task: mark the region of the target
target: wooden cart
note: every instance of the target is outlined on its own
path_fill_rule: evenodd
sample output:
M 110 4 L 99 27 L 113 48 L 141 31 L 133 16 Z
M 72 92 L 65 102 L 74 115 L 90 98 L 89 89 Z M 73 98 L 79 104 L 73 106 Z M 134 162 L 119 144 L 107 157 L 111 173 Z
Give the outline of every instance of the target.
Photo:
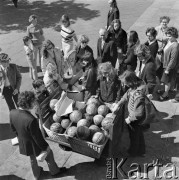
M 49 130 L 49 122 L 51 117 L 53 113 L 49 106 L 49 103 L 51 99 L 59 99 L 61 95 L 61 91 L 58 87 L 54 92 L 53 94 L 43 101 L 40 105 L 41 112 L 40 119 L 40 123 L 42 128 L 42 132 L 44 136 L 45 139 L 58 143 L 63 146 L 70 147 L 73 151 L 93 158 L 98 159 L 101 157 L 105 158 L 106 157 L 111 157 L 118 152 L 119 152 L 120 145 L 120 141 L 122 134 L 123 130 L 124 116 L 124 107 L 121 108 L 116 115 L 113 125 L 110 129 L 109 132 L 109 139 L 106 139 L 105 143 L 102 145 L 97 145 L 93 143 L 87 141 L 83 141 L 76 138 L 70 137 L 66 134 L 60 134 L 54 133 L 52 134 Z

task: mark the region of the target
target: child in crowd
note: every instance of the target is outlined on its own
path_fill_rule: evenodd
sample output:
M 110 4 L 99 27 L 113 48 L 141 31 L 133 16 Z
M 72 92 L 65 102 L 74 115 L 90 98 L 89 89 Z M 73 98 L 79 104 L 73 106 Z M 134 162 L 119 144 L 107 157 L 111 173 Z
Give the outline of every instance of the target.
M 85 58 L 81 63 L 82 69 L 83 67 L 83 75 L 81 79 L 80 77 L 79 84 L 82 84 L 82 86 L 84 90 L 84 101 L 87 102 L 87 101 L 91 96 L 96 94 L 97 86 L 97 64 L 95 60 L 94 61 L 93 57 L 89 56 L 89 58 Z
M 69 51 L 73 50 L 74 49 L 75 49 L 74 43 L 74 39 L 77 43 L 77 38 L 74 30 L 71 28 L 70 24 L 70 20 L 68 16 L 69 15 L 64 14 L 61 19 L 62 24 L 61 27 L 60 34 L 61 32 L 62 42 L 62 49 L 64 53 L 64 57 L 66 60 L 66 57 Z
M 32 80 L 36 80 L 38 79 L 37 70 L 37 64 L 36 60 L 34 56 L 34 47 L 31 39 L 27 36 L 26 35 L 23 39 L 24 45 L 24 49 L 26 54 L 26 58 L 29 65 L 29 69 L 30 77 Z
M 68 86 L 68 84 L 63 81 L 63 77 L 59 74 L 58 75 L 56 66 L 52 65 L 54 64 L 49 63 L 47 66 L 46 71 L 44 75 L 43 82 L 44 80 L 45 87 L 46 87 L 50 86 L 53 81 L 56 80 L 61 88 L 62 89 L 66 90 Z
M 35 80 L 32 82 L 33 89 L 36 97 L 39 104 L 43 102 L 49 95 L 49 93 L 46 88 L 44 83 L 43 80 L 39 79 Z

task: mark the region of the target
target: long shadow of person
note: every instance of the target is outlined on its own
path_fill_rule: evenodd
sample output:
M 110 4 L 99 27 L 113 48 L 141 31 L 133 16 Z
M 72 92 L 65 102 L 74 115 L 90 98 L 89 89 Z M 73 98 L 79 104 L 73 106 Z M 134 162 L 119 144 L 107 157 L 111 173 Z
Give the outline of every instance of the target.
M 23 179 L 17 176 L 13 175 L 3 175 L 5 176 L 0 176 L 0 180 L 26 180 L 24 179 Z

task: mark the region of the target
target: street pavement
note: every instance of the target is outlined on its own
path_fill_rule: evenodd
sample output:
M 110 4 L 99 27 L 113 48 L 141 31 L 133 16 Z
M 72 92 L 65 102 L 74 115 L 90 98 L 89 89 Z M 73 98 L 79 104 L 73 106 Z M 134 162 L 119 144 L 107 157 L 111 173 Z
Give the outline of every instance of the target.
M 23 48 L 22 38 L 26 33 L 26 28 L 28 25 L 28 17 L 32 14 L 37 14 L 39 18 L 39 24 L 41 24 L 44 30 L 45 38 L 52 40 L 56 46 L 61 47 L 61 41 L 60 34 L 53 29 L 55 25 L 59 23 L 61 14 L 68 13 L 72 21 L 72 26 L 75 30 L 77 35 L 84 34 L 88 35 L 90 40 L 89 44 L 92 48 L 96 58 L 96 46 L 99 28 L 106 26 L 106 19 L 109 8 L 106 0 L 66 0 L 62 1 L 56 0 L 43 0 L 39 1 L 31 0 L 19 0 L 18 9 L 14 8 L 10 0 L 2 0 L 0 3 L 0 46 L 3 52 L 8 53 L 14 63 L 18 65 L 22 74 L 22 84 L 21 91 L 32 89 L 32 83 L 28 73 L 28 66 Z M 179 177 L 178 166 L 179 168 L 179 148 L 178 144 L 179 140 L 179 104 L 173 104 L 167 101 L 163 102 L 154 101 L 157 108 L 162 114 L 163 119 L 160 123 L 152 125 L 151 130 L 145 134 L 147 151 L 145 158 L 129 158 L 124 166 L 125 171 L 129 170 L 129 165 L 134 162 L 142 164 L 146 163 L 150 163 L 157 158 L 162 159 L 165 164 L 172 162 L 176 167 L 176 171 Z M 179 6 L 179 1 L 175 0 L 122 0 L 118 1 L 118 6 L 120 10 L 122 26 L 126 31 L 132 30 L 136 30 L 139 34 L 141 42 L 146 41 L 145 32 L 146 28 L 152 26 L 156 27 L 159 23 L 159 17 L 165 15 L 171 17 L 170 25 L 179 28 L 179 18 L 178 14 Z M 29 158 L 19 154 L 18 146 L 12 146 L 10 140 L 12 136 L 9 125 L 9 114 L 7 106 L 4 99 L 0 99 L 0 180 L 16 180 L 25 179 L 29 180 L 33 179 L 30 165 Z M 63 151 L 55 143 L 49 142 L 54 154 L 57 165 L 69 168 L 68 172 L 53 178 L 49 175 L 48 168 L 45 163 L 41 163 L 45 172 L 40 179 L 68 179 L 89 180 L 93 179 L 98 180 L 106 179 L 106 167 L 94 163 L 94 159 L 76 153 Z M 128 134 L 124 133 L 123 139 L 124 147 L 128 145 Z M 154 172 L 151 168 L 149 173 L 150 179 L 154 179 Z M 167 168 L 162 167 L 161 174 Z M 118 179 L 124 179 L 119 174 Z

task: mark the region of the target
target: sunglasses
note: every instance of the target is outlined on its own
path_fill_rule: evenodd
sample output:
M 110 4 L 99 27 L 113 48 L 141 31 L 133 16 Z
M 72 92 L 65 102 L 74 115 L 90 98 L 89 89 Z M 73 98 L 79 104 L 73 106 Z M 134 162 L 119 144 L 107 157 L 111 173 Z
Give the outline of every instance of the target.
M 87 44 L 87 42 L 85 41 L 83 41 L 82 44 Z

